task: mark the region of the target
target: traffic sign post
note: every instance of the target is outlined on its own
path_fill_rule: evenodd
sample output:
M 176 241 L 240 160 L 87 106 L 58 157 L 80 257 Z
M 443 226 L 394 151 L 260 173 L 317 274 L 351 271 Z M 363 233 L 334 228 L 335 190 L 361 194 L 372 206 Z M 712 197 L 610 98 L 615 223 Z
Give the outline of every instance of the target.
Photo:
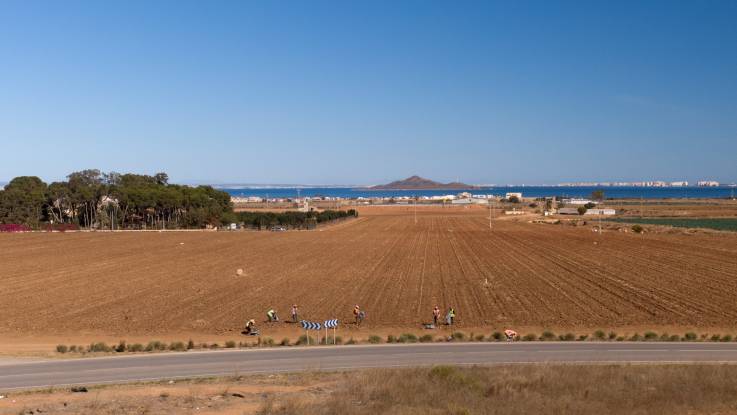
M 327 331 L 328 327 L 333 329 L 333 344 L 336 344 L 336 330 L 338 323 L 338 319 L 329 319 L 331 320 L 327 320 L 322 324 L 325 326 L 326 334 L 325 333 L 326 345 L 327 343 L 327 335 L 328 337 Z
M 310 322 L 303 319 L 300 323 L 305 330 L 308 345 L 310 344 L 309 331 L 310 330 L 315 330 L 317 333 L 317 344 L 319 344 L 319 336 L 320 330 L 322 327 L 321 323 Z

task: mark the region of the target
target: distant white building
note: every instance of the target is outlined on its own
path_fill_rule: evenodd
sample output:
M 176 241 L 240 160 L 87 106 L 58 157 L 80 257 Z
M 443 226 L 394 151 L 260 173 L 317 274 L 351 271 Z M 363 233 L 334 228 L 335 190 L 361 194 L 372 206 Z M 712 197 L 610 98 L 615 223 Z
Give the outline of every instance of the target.
M 721 184 L 719 182 L 715 181 L 698 181 L 697 184 L 697 186 L 704 187 L 717 187 Z
M 565 199 L 562 201 L 564 204 L 579 205 L 585 205 L 591 203 L 595 203 L 588 199 L 576 198 L 573 198 L 569 199 Z
M 505 197 L 508 199 L 512 197 L 516 197 L 519 199 L 523 198 L 522 197 L 522 193 L 520 192 L 509 192 L 507 193 L 506 193 Z
M 677 182 L 672 182 L 671 181 L 670 186 L 675 187 L 686 187 L 690 184 L 689 183 L 688 181 L 675 181 Z
M 616 213 L 615 209 L 603 209 L 591 208 L 593 209 L 588 209 L 585 213 L 585 215 L 602 215 L 606 216 L 615 215 Z
M 462 198 L 464 199 L 456 199 L 451 201 L 451 204 L 456 205 L 470 205 L 472 202 L 472 200 L 467 198 Z

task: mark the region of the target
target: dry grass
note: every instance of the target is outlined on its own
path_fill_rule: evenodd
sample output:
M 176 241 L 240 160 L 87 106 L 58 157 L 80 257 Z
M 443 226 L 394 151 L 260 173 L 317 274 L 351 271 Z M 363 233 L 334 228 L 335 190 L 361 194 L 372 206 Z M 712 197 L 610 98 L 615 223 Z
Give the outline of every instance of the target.
M 538 413 L 561 414 L 618 414 L 737 413 L 737 377 L 733 376 L 734 367 L 725 365 L 615 366 L 577 366 L 540 365 L 532 366 L 478 367 L 463 368 L 444 366 L 423 369 L 377 370 L 347 373 L 335 391 L 323 399 L 295 397 L 281 401 L 274 399 L 268 400 L 259 411 L 260 415 L 315 414 L 485 414 L 529 414 Z

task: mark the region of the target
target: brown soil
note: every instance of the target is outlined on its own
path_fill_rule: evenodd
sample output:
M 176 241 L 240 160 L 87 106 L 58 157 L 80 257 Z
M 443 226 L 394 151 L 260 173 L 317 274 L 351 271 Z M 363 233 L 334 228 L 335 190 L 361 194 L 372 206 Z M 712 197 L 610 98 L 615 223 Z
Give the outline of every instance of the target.
M 32 345 L 35 339 L 69 343 L 106 336 L 112 340 L 136 338 L 185 341 L 190 336 L 236 337 L 246 318 L 265 319 L 265 311 L 274 306 L 284 320 L 292 303 L 300 305 L 301 317 L 317 321 L 339 317 L 343 339 L 393 328 L 416 328 L 429 319 L 433 305 L 456 308 L 460 328 L 547 327 L 565 329 L 623 327 L 707 327 L 736 328 L 737 314 L 737 234 L 637 234 L 617 232 L 593 233 L 590 226 L 578 227 L 531 224 L 524 221 L 495 220 L 490 232 L 486 208 L 419 207 L 415 225 L 413 206 L 360 208 L 362 218 L 322 230 L 298 232 L 217 232 L 0 234 L 0 330 L 4 344 Z M 265 334 L 279 340 L 279 336 L 301 332 L 294 324 L 260 324 Z M 367 311 L 366 326 L 359 331 L 350 324 L 355 303 Z

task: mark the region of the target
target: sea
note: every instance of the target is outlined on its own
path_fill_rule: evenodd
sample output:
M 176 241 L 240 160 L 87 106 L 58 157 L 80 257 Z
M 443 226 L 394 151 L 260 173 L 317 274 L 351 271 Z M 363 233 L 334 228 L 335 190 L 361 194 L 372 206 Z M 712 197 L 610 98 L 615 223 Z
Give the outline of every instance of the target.
M 511 186 L 483 187 L 471 190 L 371 190 L 366 188 L 356 187 L 220 187 L 219 189 L 227 192 L 233 196 L 247 197 L 251 196 L 267 198 L 324 197 L 357 198 L 388 197 L 414 197 L 448 195 L 467 191 L 473 194 L 503 196 L 507 193 L 514 192 L 522 193 L 523 197 L 588 198 L 594 190 L 603 190 L 606 199 L 655 199 L 678 198 L 690 199 L 701 198 L 729 198 L 737 196 L 737 188 L 728 186 L 712 187 L 604 187 L 582 186 L 578 187 L 568 186 Z

